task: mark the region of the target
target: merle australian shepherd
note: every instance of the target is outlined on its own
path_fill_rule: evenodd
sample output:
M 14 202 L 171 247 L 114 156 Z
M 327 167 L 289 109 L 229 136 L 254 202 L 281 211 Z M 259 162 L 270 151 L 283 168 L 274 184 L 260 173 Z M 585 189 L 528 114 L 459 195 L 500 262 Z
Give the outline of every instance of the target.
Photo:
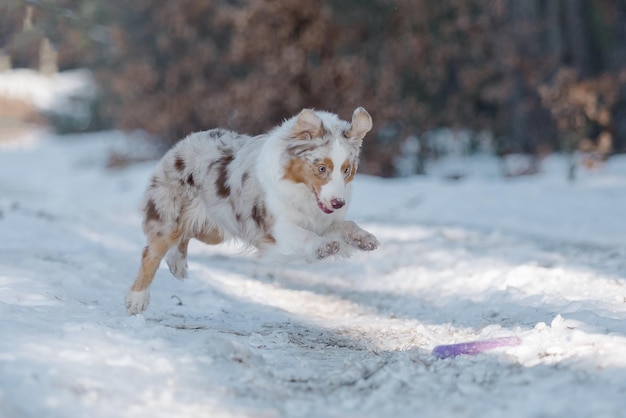
M 181 280 L 187 276 L 187 249 L 189 241 L 194 238 L 208 244 L 217 244 L 235 238 L 256 249 L 264 257 L 288 260 L 298 259 L 311 261 L 337 255 L 349 255 L 353 248 L 365 251 L 375 250 L 379 244 L 375 236 L 345 218 L 353 178 L 356 172 L 362 140 L 372 127 L 372 119 L 366 110 L 360 107 L 354 111 L 351 122 L 342 121 L 335 114 L 305 109 L 266 134 L 252 137 L 221 129 L 193 133 L 175 145 L 158 163 L 144 197 L 144 215 L 143 228 L 148 242 L 142 254 L 140 271 L 124 300 L 129 314 L 139 314 L 145 310 L 149 301 L 149 288 L 162 258 L 166 256 L 166 261 L 172 274 Z

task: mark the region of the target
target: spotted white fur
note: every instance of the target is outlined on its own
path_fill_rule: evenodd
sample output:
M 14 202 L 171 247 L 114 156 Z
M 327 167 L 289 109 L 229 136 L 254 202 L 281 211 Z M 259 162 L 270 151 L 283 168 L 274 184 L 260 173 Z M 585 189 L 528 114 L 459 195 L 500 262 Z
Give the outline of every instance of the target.
M 334 255 L 349 255 L 353 248 L 370 252 L 380 245 L 375 237 L 344 217 L 350 199 L 351 181 L 356 171 L 362 139 L 372 126 L 371 116 L 362 108 L 356 108 L 350 124 L 331 113 L 306 109 L 268 133 L 255 138 L 220 129 L 191 134 L 171 149 L 157 165 L 144 196 L 144 216 L 143 229 L 148 241 L 142 255 L 141 268 L 125 300 L 129 314 L 138 314 L 146 309 L 149 299 L 149 288 L 161 260 L 165 255 L 172 274 L 181 280 L 187 276 L 187 246 L 190 239 L 197 239 L 209 244 L 217 244 L 235 238 L 256 249 L 267 259 L 293 260 L 298 259 L 312 261 Z

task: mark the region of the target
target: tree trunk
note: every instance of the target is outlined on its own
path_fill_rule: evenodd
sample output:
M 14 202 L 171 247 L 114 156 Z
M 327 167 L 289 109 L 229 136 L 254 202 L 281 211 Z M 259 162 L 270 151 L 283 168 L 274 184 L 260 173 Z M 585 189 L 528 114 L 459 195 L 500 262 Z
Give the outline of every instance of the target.
M 560 62 L 562 55 L 563 46 L 562 31 L 560 16 L 560 2 L 555 0 L 551 0 L 546 3 L 546 28 L 547 48 L 547 52 L 554 57 Z
M 610 62 L 610 69 L 615 72 L 626 70 L 626 0 L 616 1 L 614 13 L 613 30 L 614 39 Z M 626 86 L 621 86 L 618 99 L 616 104 L 613 108 L 612 114 L 614 138 L 614 147 L 615 151 L 626 151 Z
M 579 74 L 584 78 L 588 76 L 590 72 L 589 57 L 589 51 L 587 39 L 587 31 L 585 25 L 583 4 L 581 0 L 565 0 L 565 23 L 567 39 L 567 47 L 570 64 L 579 71 Z

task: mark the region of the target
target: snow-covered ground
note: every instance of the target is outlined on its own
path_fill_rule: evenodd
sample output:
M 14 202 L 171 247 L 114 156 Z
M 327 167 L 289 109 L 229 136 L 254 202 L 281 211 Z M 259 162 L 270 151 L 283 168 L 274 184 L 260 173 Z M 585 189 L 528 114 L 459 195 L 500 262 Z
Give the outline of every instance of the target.
M 380 250 L 346 260 L 277 267 L 260 263 L 234 245 L 210 247 L 195 242 L 190 249 L 190 278 L 180 283 L 162 265 L 153 284 L 151 304 L 143 316 L 127 317 L 122 297 L 135 276 L 143 243 L 139 210 L 140 197 L 154 163 L 143 163 L 117 172 L 104 169 L 108 151 L 124 143 L 123 135 L 113 132 L 61 138 L 43 134 L 26 147 L 0 148 L 0 417 L 474 417 L 619 417 L 626 411 L 626 161 L 616 156 L 602 170 L 583 174 L 577 184 L 566 183 L 564 161 L 555 156 L 545 162 L 543 174 L 508 181 L 491 174 L 492 159 L 475 160 L 475 174 L 460 182 L 446 182 L 435 177 L 386 180 L 357 175 L 351 217 L 376 234 L 382 243 Z M 473 356 L 439 359 L 430 354 L 435 345 L 506 336 L 520 336 L 523 344 Z

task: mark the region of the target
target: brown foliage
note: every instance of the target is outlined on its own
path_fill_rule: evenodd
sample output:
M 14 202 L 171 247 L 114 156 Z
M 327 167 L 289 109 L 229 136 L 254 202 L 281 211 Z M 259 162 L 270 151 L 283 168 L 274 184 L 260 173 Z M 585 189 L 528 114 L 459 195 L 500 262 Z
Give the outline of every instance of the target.
M 325 3 L 317 0 L 146 0 L 97 2 L 93 0 L 40 0 L 37 20 L 59 47 L 60 66 L 90 66 L 102 86 L 102 112 L 123 129 L 143 129 L 170 143 L 192 131 L 221 126 L 255 134 L 266 130 L 306 106 L 334 111 L 346 119 L 358 105 L 368 108 L 376 124 L 364 151 L 369 162 L 362 167 L 379 174 L 392 174 L 391 163 L 402 139 L 442 126 L 492 130 L 501 139 L 500 152 L 517 151 L 536 153 L 541 149 L 560 147 L 556 133 L 574 129 L 582 137 L 589 132 L 563 125 L 562 106 L 578 108 L 577 100 L 586 94 L 596 97 L 596 114 L 587 109 L 583 117 L 613 132 L 626 132 L 620 115 L 626 112 L 626 89 L 616 88 L 616 74 L 626 65 L 626 33 L 621 29 L 626 7 L 614 1 L 469 0 L 333 0 Z M 578 87 L 567 94 L 563 88 L 564 68 L 574 68 Z M 609 97 L 603 92 L 611 90 L 620 94 Z
M 577 71 L 570 68 L 564 68 L 559 71 L 551 84 L 542 86 L 539 89 L 544 104 L 550 111 L 561 137 L 562 147 L 566 149 L 573 149 L 578 148 L 580 143 L 585 151 L 599 150 L 604 156 L 611 151 L 613 140 L 611 130 L 613 123 L 613 115 L 612 110 L 620 98 L 620 87 L 626 83 L 626 70 L 619 74 L 604 74 L 592 79 L 581 80 Z M 593 126 L 599 131 L 597 145 L 592 144 L 588 138 Z

